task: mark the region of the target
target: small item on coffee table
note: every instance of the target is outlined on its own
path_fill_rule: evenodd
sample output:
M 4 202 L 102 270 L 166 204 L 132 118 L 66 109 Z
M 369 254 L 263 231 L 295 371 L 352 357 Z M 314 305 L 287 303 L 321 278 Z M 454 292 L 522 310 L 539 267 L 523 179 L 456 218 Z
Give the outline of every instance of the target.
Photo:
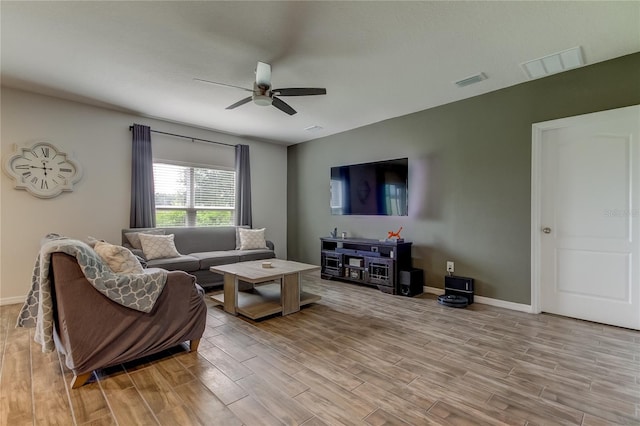
M 271 268 L 272 266 L 272 262 L 266 261 L 264 262 L 262 262 L 262 268 Z

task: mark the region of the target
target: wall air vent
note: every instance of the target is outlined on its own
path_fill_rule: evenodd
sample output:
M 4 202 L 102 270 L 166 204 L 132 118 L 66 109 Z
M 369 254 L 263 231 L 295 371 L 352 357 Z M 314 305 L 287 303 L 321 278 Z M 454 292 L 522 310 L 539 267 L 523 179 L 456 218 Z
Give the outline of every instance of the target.
M 477 83 L 486 79 L 487 79 L 487 77 L 484 73 L 480 73 L 460 80 L 455 82 L 455 84 L 459 87 L 464 87 L 473 84 Z
M 530 79 L 536 79 L 582 66 L 585 64 L 580 46 L 552 54 L 520 64 L 529 78 Z

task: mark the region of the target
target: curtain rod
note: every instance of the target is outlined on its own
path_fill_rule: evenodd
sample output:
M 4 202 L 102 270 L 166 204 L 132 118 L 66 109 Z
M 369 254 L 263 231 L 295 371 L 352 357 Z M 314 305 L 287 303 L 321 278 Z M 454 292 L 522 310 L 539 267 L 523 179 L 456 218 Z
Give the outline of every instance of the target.
M 188 139 L 192 141 L 198 141 L 216 144 L 232 147 L 235 147 L 236 145 L 229 144 L 215 141 L 198 138 L 190 137 L 182 135 L 176 134 L 150 129 L 150 132 L 155 133 L 167 135 L 181 138 Z M 129 130 L 131 131 L 133 130 L 133 126 L 129 126 Z

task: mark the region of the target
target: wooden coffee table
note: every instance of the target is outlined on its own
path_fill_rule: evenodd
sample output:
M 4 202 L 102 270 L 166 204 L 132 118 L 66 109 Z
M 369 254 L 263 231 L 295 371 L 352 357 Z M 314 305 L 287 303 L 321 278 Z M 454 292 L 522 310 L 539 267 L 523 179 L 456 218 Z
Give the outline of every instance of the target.
M 223 307 L 226 312 L 234 315 L 241 314 L 252 319 L 256 319 L 279 313 L 286 315 L 300 311 L 301 306 L 319 301 L 321 297 L 314 294 L 303 292 L 301 284 L 301 273 L 319 270 L 319 266 L 277 259 L 266 259 L 268 260 L 251 261 L 210 267 L 210 271 L 224 275 L 224 293 L 211 296 L 214 301 Z M 254 284 L 254 289 L 248 291 L 238 291 L 239 280 Z M 263 262 L 271 262 L 272 267 L 266 268 L 262 267 Z M 255 285 L 275 280 L 280 283 Z

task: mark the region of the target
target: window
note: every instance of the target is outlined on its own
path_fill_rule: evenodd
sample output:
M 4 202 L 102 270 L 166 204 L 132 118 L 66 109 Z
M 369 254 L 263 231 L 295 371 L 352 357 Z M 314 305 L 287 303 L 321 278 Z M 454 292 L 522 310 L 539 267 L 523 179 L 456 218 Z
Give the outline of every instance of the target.
M 235 171 L 185 165 L 180 165 L 156 162 L 154 166 L 154 176 L 156 219 L 156 226 L 160 227 L 179 226 L 217 226 L 234 224 L 235 198 Z

